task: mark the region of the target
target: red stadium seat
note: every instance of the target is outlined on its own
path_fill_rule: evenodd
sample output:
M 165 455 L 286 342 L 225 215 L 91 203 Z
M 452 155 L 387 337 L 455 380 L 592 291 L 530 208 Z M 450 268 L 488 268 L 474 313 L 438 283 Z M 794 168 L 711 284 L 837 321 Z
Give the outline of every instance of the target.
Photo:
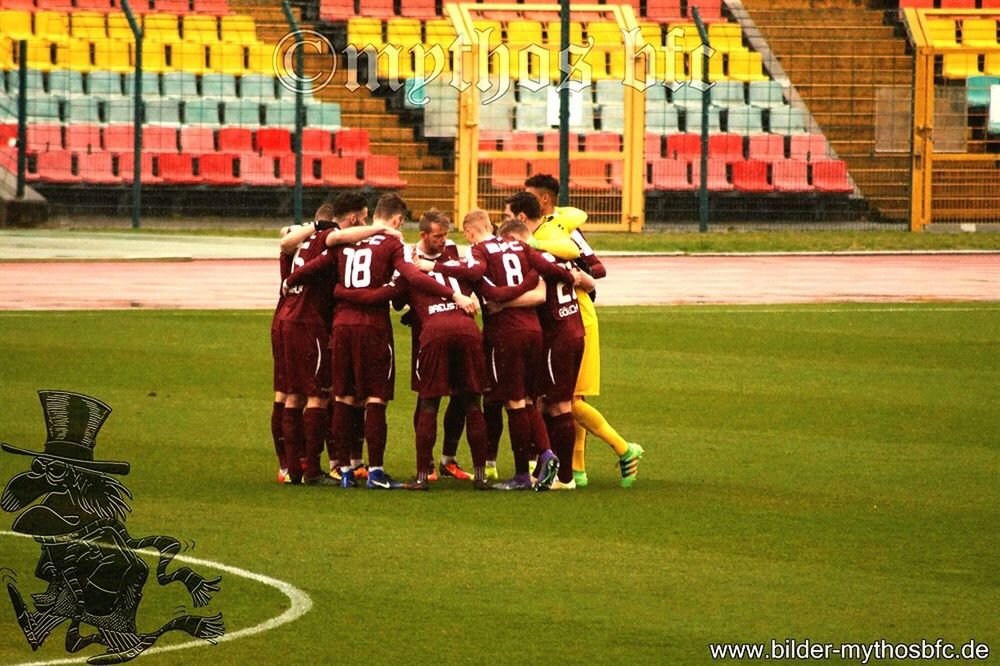
M 358 158 L 353 156 L 345 156 L 327 155 L 321 159 L 321 180 L 324 184 L 335 187 L 358 187 L 362 185 L 362 181 L 357 176 L 357 168 Z
M 194 175 L 193 164 L 193 158 L 190 154 L 176 153 L 165 153 L 158 156 L 159 174 L 164 183 L 184 185 L 196 184 L 201 182 L 201 178 Z
M 558 152 L 560 148 L 559 132 L 544 132 L 542 139 L 543 151 L 550 152 Z M 576 133 L 570 132 L 568 139 L 569 148 L 570 152 L 577 152 L 579 149 L 579 138 Z
M 560 165 L 558 160 L 535 160 L 529 161 L 529 165 L 532 175 L 544 174 L 548 174 L 558 178 L 560 171 Z
M 982 0 L 982 9 L 1000 9 L 1000 0 Z
M 779 160 L 772 162 L 772 180 L 775 190 L 782 192 L 804 192 L 814 190 L 808 180 L 808 163 L 801 160 Z
M 728 180 L 726 163 L 718 161 L 708 161 L 707 186 L 710 191 L 731 191 L 734 185 Z M 700 160 L 696 160 L 691 163 L 692 171 L 691 178 L 694 189 L 700 188 Z
M 364 159 L 364 184 L 379 188 L 398 189 L 406 186 L 406 181 L 399 176 L 399 159 L 395 156 L 370 155 Z
M 675 158 L 684 159 L 690 161 L 700 159 L 701 151 L 701 139 L 700 135 L 694 134 L 676 134 L 667 136 L 667 143 L 666 156 L 669 158 Z
M 595 133 L 586 134 L 584 147 L 586 152 L 619 152 L 621 149 L 621 136 L 616 133 L 599 132 Z
M 941 9 L 976 9 L 976 0 L 941 0 Z
M 122 179 L 114 173 L 112 153 L 102 152 L 88 154 L 76 154 L 78 173 L 83 182 L 96 184 L 117 185 L 122 184 Z
M 104 149 L 109 152 L 122 153 L 131 151 L 133 147 L 133 125 L 108 125 L 103 129 L 104 139 Z
M 81 124 L 79 125 L 68 125 L 66 128 L 66 146 L 69 150 L 80 153 L 92 152 L 101 150 L 102 143 L 101 138 L 101 128 L 96 125 L 91 125 Z
M 393 0 L 360 0 L 360 10 L 358 15 L 368 18 L 390 19 L 396 16 L 394 8 L 394 4 Z
M 193 12 L 195 13 L 222 16 L 230 13 L 227 0 L 193 0 Z
M 802 159 L 812 161 L 826 158 L 829 154 L 829 149 L 825 136 L 819 134 L 814 135 L 795 135 L 791 136 L 790 155 L 791 159 Z
M 182 16 L 191 13 L 191 9 L 189 0 L 153 0 L 154 7 L 156 12 L 168 13 Z
M 331 132 L 325 129 L 311 128 L 304 128 L 302 134 L 302 149 L 304 154 L 321 155 L 326 155 L 331 154 L 332 150 L 331 146 L 332 136 Z
M 0 0 L 0 9 L 7 10 L 14 10 L 34 12 L 36 8 L 34 0 Z
M 354 3 L 350 0 L 320 0 L 319 9 L 319 20 L 332 22 L 345 21 L 358 16 L 354 9 Z
M 601 160 L 573 160 L 570 165 L 570 187 L 576 189 L 606 191 L 611 189 L 611 184 L 608 177 L 609 162 Z
M 646 157 L 658 158 L 663 156 L 663 136 L 659 134 L 653 134 L 647 133 L 645 136 L 644 149 L 644 153 Z
M 935 4 L 935 0 L 900 0 L 900 8 L 910 8 L 933 9 Z
M 302 180 L 303 186 L 308 187 L 320 186 L 324 185 L 323 180 L 315 175 L 314 170 L 316 158 L 308 155 L 303 155 L 302 176 Z M 279 157 L 279 169 L 280 177 L 284 184 L 291 186 L 295 183 L 295 154 L 287 154 Z M 353 185 L 360 185 L 360 182 L 355 179 Z M 353 158 L 342 158 L 334 157 L 334 159 L 344 159 L 353 160 Z
M 291 135 L 289 130 L 282 128 L 263 128 L 256 131 L 256 144 L 255 149 L 259 154 L 272 156 L 286 154 L 291 152 Z
M 213 153 L 200 156 L 199 161 L 199 172 L 201 180 L 206 184 L 224 186 L 238 185 L 239 181 L 234 174 L 235 155 L 220 153 Z
M 759 160 L 768 161 L 785 160 L 784 151 L 784 137 L 779 135 L 751 135 L 749 138 L 749 158 Z
M 72 168 L 72 152 L 59 150 L 39 153 L 36 158 L 36 169 L 34 173 L 28 172 L 27 179 L 35 181 L 44 181 L 64 183 L 76 183 L 81 181 L 80 176 L 73 173 Z
M 245 184 L 256 186 L 265 186 L 270 187 L 283 185 L 283 181 L 275 173 L 275 162 L 274 157 L 270 156 L 245 155 L 240 158 L 240 170 L 241 178 Z
M 688 0 L 687 7 L 688 18 L 693 22 L 694 20 L 693 7 L 697 6 L 702 20 L 706 23 L 725 21 L 721 12 L 721 5 L 720 0 Z
M 69 12 L 73 11 L 74 8 L 72 0 L 36 0 L 36 8 L 39 10 L 53 10 Z
M 189 126 L 181 127 L 180 134 L 180 148 L 182 152 L 194 155 L 199 155 L 212 153 L 216 152 L 214 135 L 214 131 L 211 127 Z
M 143 153 L 141 160 L 141 180 L 143 184 L 161 184 L 164 180 L 159 176 L 154 174 L 154 155 L 151 153 Z M 133 152 L 123 153 L 118 155 L 118 175 L 121 180 L 129 184 L 133 183 L 134 169 Z
M 520 131 L 522 132 L 513 132 L 503 139 L 503 150 L 506 152 L 536 152 L 538 149 L 538 137 L 536 133 Z
M 519 159 L 503 159 L 494 161 L 492 165 L 491 186 L 497 189 L 523 189 L 528 173 L 527 168 L 527 161 Z
M 438 17 L 435 0 L 407 0 L 400 3 L 401 15 L 408 18 L 427 19 L 432 19 Z
M 147 126 L 143 131 L 142 145 L 143 151 L 162 153 L 178 152 L 178 130 L 176 127 L 154 126 Z
M 689 164 L 686 160 L 670 159 L 659 159 L 651 161 L 651 179 L 646 189 L 670 191 L 688 191 L 695 188 L 688 177 L 688 170 Z
M 822 160 L 812 162 L 813 185 L 817 191 L 836 193 L 850 193 L 854 190 L 849 180 L 845 161 L 838 160 Z
M 253 131 L 247 128 L 233 127 L 224 127 L 219 130 L 219 151 L 237 154 L 244 154 L 254 152 L 253 145 Z
M 714 134 L 709 136 L 709 142 L 708 146 L 710 159 L 715 160 L 722 160 L 731 163 L 744 160 L 743 147 L 743 136 L 734 134 Z
M 682 20 L 681 4 L 679 0 L 648 0 L 646 4 L 646 17 L 661 23 L 673 23 Z
M 354 129 L 340 130 L 334 137 L 333 147 L 336 154 L 343 156 L 365 156 L 369 155 L 369 140 L 367 130 Z
M 768 181 L 768 162 L 754 160 L 734 162 L 733 166 L 732 181 L 737 190 L 748 192 L 771 192 L 775 187 Z
M 76 0 L 76 10 L 91 10 L 103 12 L 108 12 L 115 9 L 113 0 Z
M 59 150 L 63 148 L 62 129 L 61 125 L 32 125 L 28 124 L 26 131 L 26 150 L 30 152 L 43 152 Z

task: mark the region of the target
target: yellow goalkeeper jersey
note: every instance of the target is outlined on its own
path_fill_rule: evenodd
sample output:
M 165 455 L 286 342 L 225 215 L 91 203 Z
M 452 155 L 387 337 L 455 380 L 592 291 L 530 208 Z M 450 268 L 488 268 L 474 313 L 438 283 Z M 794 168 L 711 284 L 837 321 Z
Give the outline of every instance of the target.
M 581 254 L 581 248 L 570 235 L 587 220 L 587 214 L 582 210 L 571 207 L 556 207 L 552 215 L 545 216 L 533 235 L 537 243 L 537 249 L 547 252 L 558 258 L 566 260 L 576 260 Z M 585 327 L 597 325 L 596 309 L 588 293 L 577 287 L 576 291 L 578 298 L 582 320 Z

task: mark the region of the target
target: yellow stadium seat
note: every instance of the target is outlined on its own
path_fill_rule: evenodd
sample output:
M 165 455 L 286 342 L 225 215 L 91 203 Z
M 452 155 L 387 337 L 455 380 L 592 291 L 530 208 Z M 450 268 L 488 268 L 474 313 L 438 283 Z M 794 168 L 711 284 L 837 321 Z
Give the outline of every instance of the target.
M 457 37 L 457 34 L 449 19 L 434 19 L 425 22 L 425 34 L 426 32 L 425 44 L 428 45 L 438 44 L 447 49 Z
M 128 72 L 134 70 L 131 59 L 131 50 L 132 44 L 128 41 L 106 39 L 94 42 L 94 69 L 118 72 Z
M 482 20 L 475 20 L 472 25 L 477 32 L 476 39 L 485 40 L 485 44 L 481 43 L 481 46 L 488 44 L 489 48 L 492 49 L 499 45 L 503 40 L 502 24 L 498 21 Z M 488 36 L 479 36 L 488 31 Z
M 91 60 L 91 42 L 83 39 L 67 39 L 56 43 L 55 60 L 56 67 L 84 72 L 89 72 L 93 67 Z
M 666 52 L 660 48 L 655 48 L 655 72 L 647 72 L 647 78 L 654 76 L 655 80 L 671 82 L 684 79 L 684 58 L 683 53 L 675 52 L 674 68 L 668 71 L 666 65 Z M 626 61 L 625 54 L 622 50 L 610 51 L 609 77 L 616 80 L 623 80 L 626 74 L 625 69 Z
M 86 39 L 92 41 L 97 41 L 107 39 L 107 31 L 105 25 L 105 15 L 98 12 L 83 11 L 72 14 L 72 36 L 79 39 Z
M 993 19 L 967 19 L 962 22 L 962 45 L 975 48 L 995 48 L 998 46 L 997 37 L 997 22 Z
M 663 35 L 661 26 L 657 23 L 643 22 L 640 25 L 640 33 L 647 43 L 655 47 L 659 47 L 663 45 Z
M 28 41 L 27 46 L 27 68 L 45 71 L 53 70 L 52 53 L 52 42 L 44 39 L 33 39 Z
M 991 76 L 996 76 L 1000 77 L 1000 53 L 987 53 L 985 59 L 984 74 Z
M 353 45 L 360 50 L 369 45 L 373 46 L 376 50 L 380 49 L 383 44 L 382 31 L 382 25 L 381 21 L 377 19 L 360 18 L 348 20 L 347 39 L 349 45 Z
M 402 18 L 398 19 L 392 19 L 386 22 L 387 32 L 385 43 L 397 46 L 405 51 L 417 44 L 422 43 L 421 30 L 421 24 L 419 20 Z
M 248 45 L 248 62 L 247 71 L 251 73 L 259 73 L 275 76 L 273 56 L 274 46 L 262 43 Z
M 126 17 L 122 14 L 108 14 L 107 19 L 108 37 L 111 39 L 129 42 L 135 42 L 134 35 L 130 27 Z
M 609 79 L 608 56 L 608 49 L 603 49 L 593 48 L 580 59 L 590 65 L 591 69 L 591 76 L 594 81 Z
M 142 64 L 144 71 L 148 72 L 161 73 L 172 71 L 168 65 L 165 52 L 165 44 L 159 41 L 144 39 L 142 53 Z
M 244 65 L 245 53 L 245 47 L 238 44 L 221 42 L 213 44 L 209 47 L 209 70 L 218 73 L 238 75 L 242 74 L 246 69 Z
M 222 16 L 221 29 L 222 40 L 233 43 L 243 44 L 247 46 L 260 43 L 256 35 L 256 28 L 254 20 L 252 16 L 235 14 L 235 15 Z
M 0 11 L 0 33 L 14 41 L 33 39 L 34 35 L 31 22 L 31 13 L 24 11 Z
M 977 76 L 982 73 L 979 68 L 979 55 L 976 53 L 948 53 L 943 55 L 943 60 L 942 73 L 945 78 L 952 79 L 966 79 L 972 76 Z
M 523 46 L 534 44 L 542 45 L 543 41 L 542 25 L 538 21 L 522 20 L 512 20 L 507 25 L 507 42 L 512 45 Z
M 47 39 L 51 41 L 59 41 L 69 38 L 69 15 L 61 12 L 53 11 L 38 11 L 35 16 L 35 33 L 36 37 Z
M 587 23 L 587 35 L 595 40 L 595 45 L 606 49 L 617 48 L 621 46 L 623 42 L 623 37 L 621 31 L 617 23 L 611 22 L 595 22 Z
M 190 15 L 183 18 L 183 36 L 185 41 L 206 44 L 214 44 L 219 41 L 218 30 L 218 23 L 216 17 L 212 16 L 198 15 Z
M 729 78 L 735 80 L 745 82 L 770 80 L 763 70 L 762 59 L 760 53 L 749 51 L 742 51 L 729 54 Z M 710 76 L 712 71 L 710 67 Z
M 667 40 L 675 40 L 674 44 L 677 49 L 688 53 L 699 47 L 703 43 L 696 27 L 694 24 L 679 24 L 670 25 L 667 36 Z
M 5 37 L 0 37 L 0 68 L 5 69 L 13 69 L 17 67 L 13 57 L 13 42 L 9 39 Z
M 708 26 L 709 41 L 713 49 L 726 53 L 730 53 L 736 51 L 747 51 L 742 42 L 742 30 L 740 25 L 735 23 L 713 23 Z
M 206 49 L 204 44 L 197 42 L 190 42 L 186 41 L 179 44 L 173 44 L 171 51 L 171 68 L 176 71 L 184 71 L 199 74 L 205 73 L 208 69 L 206 65 Z
M 561 42 L 561 24 L 557 21 L 552 21 L 547 24 L 547 42 L 550 47 L 554 47 L 558 49 Z M 582 24 L 574 21 L 570 25 L 570 43 L 575 44 L 582 44 L 584 41 Z
M 709 58 L 709 81 L 726 81 L 728 78 L 724 70 L 724 60 L 722 52 L 716 52 Z M 689 61 L 689 73 L 692 80 L 702 81 L 703 65 L 703 56 L 699 53 L 693 52 L 688 55 Z M 744 56 L 750 52 L 740 52 L 740 56 Z M 768 79 L 765 75 L 764 80 Z
M 153 41 L 165 44 L 171 44 L 178 43 L 182 41 L 179 31 L 178 17 L 172 14 L 160 14 L 147 14 L 144 19 L 143 32 L 144 41 Z
M 958 46 L 956 39 L 955 22 L 950 19 L 928 19 L 926 22 L 932 46 L 944 47 L 951 46 Z

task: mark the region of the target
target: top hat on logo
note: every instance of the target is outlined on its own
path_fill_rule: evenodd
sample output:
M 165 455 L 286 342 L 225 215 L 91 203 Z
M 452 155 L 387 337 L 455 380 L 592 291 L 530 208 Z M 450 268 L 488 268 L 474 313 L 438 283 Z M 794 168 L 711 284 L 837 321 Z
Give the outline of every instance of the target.
M 108 405 L 92 397 L 72 392 L 47 390 L 42 390 L 38 392 L 47 428 L 47 440 L 42 452 L 32 451 L 14 447 L 6 443 L 0 443 L 0 447 L 10 453 L 60 461 L 94 471 L 125 475 L 129 472 L 131 466 L 127 462 L 94 460 L 94 453 L 97 434 L 112 410 Z

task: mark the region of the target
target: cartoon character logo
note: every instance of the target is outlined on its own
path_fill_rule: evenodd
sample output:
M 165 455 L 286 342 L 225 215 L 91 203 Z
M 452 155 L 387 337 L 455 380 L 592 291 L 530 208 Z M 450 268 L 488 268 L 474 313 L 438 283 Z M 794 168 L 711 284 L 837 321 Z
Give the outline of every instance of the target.
M 36 651 L 56 627 L 69 620 L 65 648 L 72 653 L 96 643 L 108 650 L 87 660 L 92 664 L 115 664 L 131 660 L 153 645 L 167 631 L 182 631 L 215 644 L 225 631 L 221 613 L 210 617 L 187 615 L 171 620 L 150 634 L 137 631 L 136 617 L 149 569 L 135 551 L 150 547 L 160 552 L 156 575 L 159 585 L 179 581 L 187 588 L 195 606 L 205 606 L 219 589 L 221 577 L 208 580 L 185 566 L 170 573 L 166 570 L 181 547 L 179 540 L 161 535 L 134 539 L 123 526 L 131 493 L 114 475 L 125 476 L 130 470 L 130 463 L 96 460 L 94 454 L 97 434 L 111 412 L 111 407 L 92 397 L 64 391 L 39 391 L 47 429 L 47 440 L 41 453 L 0 443 L 5 452 L 32 457 L 30 470 L 12 477 L 0 498 L 0 506 L 7 512 L 21 512 L 12 528 L 16 532 L 32 536 L 42 549 L 35 576 L 49 584 L 45 592 L 31 595 L 35 610 L 31 610 L 13 582 L 7 588 L 18 623 L 31 648 Z M 97 633 L 81 635 L 81 624 L 95 628 Z

